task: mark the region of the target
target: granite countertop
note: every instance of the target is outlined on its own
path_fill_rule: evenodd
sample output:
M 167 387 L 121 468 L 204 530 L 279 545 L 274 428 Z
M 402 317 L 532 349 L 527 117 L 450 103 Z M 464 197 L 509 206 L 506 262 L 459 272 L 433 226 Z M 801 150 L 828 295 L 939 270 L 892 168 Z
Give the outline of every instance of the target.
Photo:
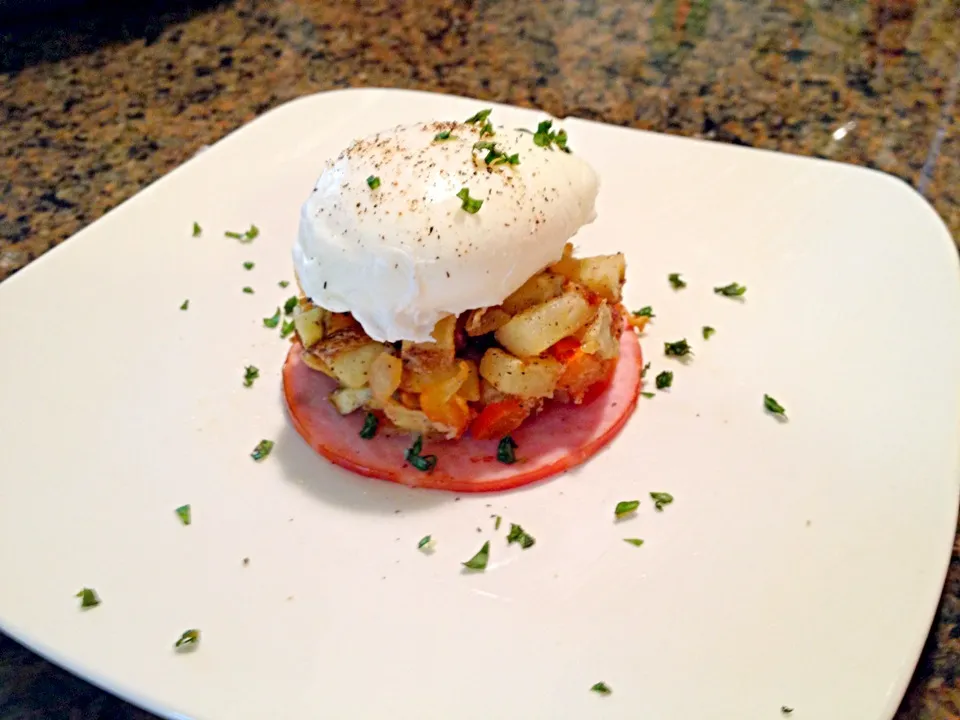
M 921 191 L 960 239 L 960 130 L 957 92 L 960 81 L 960 7 L 955 0 L 662 0 L 647 2 L 596 0 L 389 2 L 266 0 L 259 2 L 155 2 L 135 10 L 74 9 L 67 14 L 0 22 L 0 281 L 210 144 L 266 110 L 305 93 L 352 86 L 387 86 L 460 94 L 635 127 L 860 164 L 897 175 Z M 0 718 L 145 719 L 152 717 L 77 680 L 0 635 Z M 960 716 L 960 544 L 955 543 L 949 577 L 928 642 L 897 719 L 944 720 Z

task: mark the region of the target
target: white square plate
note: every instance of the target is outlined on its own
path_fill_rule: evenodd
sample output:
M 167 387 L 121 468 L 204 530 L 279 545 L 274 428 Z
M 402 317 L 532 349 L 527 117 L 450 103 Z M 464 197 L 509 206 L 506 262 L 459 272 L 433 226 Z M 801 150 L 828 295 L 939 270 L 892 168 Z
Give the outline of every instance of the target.
M 940 592 L 956 524 L 960 462 L 960 285 L 956 252 L 942 222 L 918 195 L 894 178 L 860 168 L 568 120 L 571 146 L 601 173 L 599 220 L 576 237 L 582 252 L 625 251 L 628 259 L 627 302 L 654 306 L 656 318 L 642 341 L 654 373 L 670 367 L 676 375 L 673 391 L 645 399 L 621 436 L 588 464 L 564 476 L 510 494 L 456 497 L 350 476 L 312 453 L 289 426 L 281 403 L 279 371 L 288 345 L 260 321 L 290 294 L 277 281 L 292 278 L 290 251 L 301 205 L 324 161 L 358 136 L 416 119 L 463 119 L 484 105 L 463 98 L 364 89 L 310 96 L 271 111 L 181 167 L 0 286 L 0 620 L 3 630 L 76 673 L 163 716 L 209 719 L 286 718 L 779 718 L 781 705 L 795 707 L 792 720 L 890 719 L 912 672 Z M 523 552 L 493 529 L 494 512 L 532 532 L 538 544 Z M 685 366 L 662 356 L 661 343 L 688 337 L 697 355 Z M 494 107 L 497 123 L 529 127 L 544 116 L 525 109 Z M 491 539 L 491 566 L 482 574 L 462 574 L 460 564 Z M 188 628 L 201 628 L 202 642 L 193 653 L 174 653 L 172 643 Z M 736 281 L 749 287 L 744 303 L 717 296 L 711 287 Z M 785 404 L 790 420 L 781 424 L 761 409 L 764 392 Z M 85 585 L 97 589 L 103 604 L 83 612 L 72 594 Z M 613 505 L 637 497 L 643 501 L 635 518 L 614 523 Z M 248 453 L 262 437 L 277 440 L 272 457 L 255 464 Z M 223 237 L 252 223 L 262 231 L 251 245 Z M 650 491 L 670 491 L 676 502 L 655 513 Z M 429 532 L 438 542 L 434 554 L 419 553 L 416 542 Z M 194 524 L 182 527 L 173 509 L 191 503 Z M 252 389 L 240 383 L 248 363 L 263 373 Z M 675 293 L 665 278 L 680 271 L 690 286 Z M 614 689 L 608 698 L 589 691 L 600 680 Z M 718 330 L 707 343 L 699 337 L 703 324 Z M 201 238 L 190 237 L 194 219 L 205 228 Z

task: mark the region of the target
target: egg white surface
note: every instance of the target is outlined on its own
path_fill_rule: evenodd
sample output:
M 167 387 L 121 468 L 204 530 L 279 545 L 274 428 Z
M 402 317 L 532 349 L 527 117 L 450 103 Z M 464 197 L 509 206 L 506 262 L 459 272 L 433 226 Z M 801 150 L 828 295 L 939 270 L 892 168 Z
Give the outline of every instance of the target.
M 472 309 L 497 305 L 534 274 L 561 257 L 564 245 L 583 225 L 593 221 L 599 184 L 597 174 L 583 159 L 554 147 L 536 146 L 532 132 L 496 127 L 494 136 L 480 138 L 481 124 L 436 122 L 397 127 L 355 142 L 335 159 L 328 162 L 302 209 L 299 230 L 292 256 L 301 288 L 314 303 L 334 312 L 351 312 L 369 336 L 378 341 L 430 341 L 433 328 L 442 317 Z M 479 140 L 494 142 L 498 151 L 519 156 L 519 164 L 485 165 L 486 150 L 473 148 Z M 465 211 L 457 194 L 464 188 L 484 205 L 474 214 Z M 379 177 L 380 185 L 373 190 L 366 180 Z M 451 132 L 448 140 L 434 139 L 443 131 Z

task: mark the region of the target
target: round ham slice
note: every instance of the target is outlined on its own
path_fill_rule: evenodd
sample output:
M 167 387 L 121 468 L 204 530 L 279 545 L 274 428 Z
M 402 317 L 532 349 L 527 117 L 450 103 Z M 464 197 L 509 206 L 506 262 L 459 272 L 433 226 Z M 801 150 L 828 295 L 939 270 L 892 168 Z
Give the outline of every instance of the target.
M 629 330 L 622 333 L 620 357 L 611 384 L 591 402 L 579 406 L 548 401 L 540 414 L 531 418 L 511 435 L 517 444 L 515 464 L 504 464 L 496 460 L 498 440 L 478 440 L 468 436 L 453 441 L 424 439 L 422 455 L 435 454 L 439 460 L 431 472 L 423 472 L 406 463 L 404 457 L 414 438 L 410 434 L 379 432 L 373 439 L 365 440 L 359 437 L 365 415 L 361 411 L 342 417 L 327 398 L 337 385 L 334 380 L 306 366 L 301 359 L 302 346 L 296 341 L 292 346 L 283 369 L 284 394 L 294 427 L 313 449 L 335 464 L 362 475 L 417 487 L 462 492 L 502 491 L 544 479 L 583 463 L 613 439 L 635 409 L 641 386 L 642 355 L 636 335 Z

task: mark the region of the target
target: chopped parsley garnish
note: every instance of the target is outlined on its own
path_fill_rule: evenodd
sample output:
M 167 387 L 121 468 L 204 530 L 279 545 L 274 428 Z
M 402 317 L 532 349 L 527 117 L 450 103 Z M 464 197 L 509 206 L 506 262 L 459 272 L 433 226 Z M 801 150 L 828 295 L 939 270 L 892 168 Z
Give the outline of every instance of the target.
M 381 181 L 379 177 L 371 175 L 365 180 L 371 190 L 375 190 L 381 185 Z
M 479 132 L 479 137 L 494 136 L 495 134 L 492 124 L 490 122 L 486 122 L 481 128 Z
M 615 508 L 615 517 L 620 518 L 636 511 L 639 506 L 640 502 L 639 500 L 633 500 L 629 501 L 622 501 L 617 504 Z
M 743 296 L 745 293 L 747 288 L 735 282 L 728 285 L 714 288 L 714 293 L 728 297 L 736 297 Z
M 261 461 L 269 456 L 275 444 L 274 441 L 264 439 L 260 441 L 251 453 L 251 457 L 256 461 Z
M 456 137 L 452 135 L 450 130 L 446 130 L 436 134 L 433 139 L 438 142 L 456 139 Z
M 191 513 L 191 506 L 188 504 L 176 508 L 175 512 L 184 526 L 190 525 L 192 520 Z
M 647 362 L 643 367 L 640 376 L 642 380 L 646 375 L 651 366 L 651 362 Z
M 493 517 L 495 517 L 495 524 L 494 526 L 495 530 L 499 530 L 500 526 L 501 526 L 502 518 L 499 514 Z
M 624 538 L 624 542 L 628 543 L 637 547 L 643 546 L 644 540 L 639 538 Z
M 292 320 L 289 321 L 285 320 L 282 325 L 280 334 L 281 338 L 285 338 L 289 336 L 295 329 L 295 322 Z
M 251 224 L 250 228 L 243 233 L 231 231 L 226 231 L 224 234 L 226 237 L 239 240 L 243 242 L 249 242 L 255 239 L 260 233 L 259 228 L 255 225 Z
M 425 456 L 421 454 L 423 441 L 422 435 L 418 435 L 416 440 L 411 447 L 406 450 L 405 455 L 405 460 L 410 463 L 413 467 L 422 472 L 429 472 L 437 465 L 437 456 L 432 454 Z
M 484 570 L 487 566 L 489 558 L 489 541 L 487 541 L 475 555 L 467 561 L 466 561 L 461 564 L 468 569 L 477 570 Z
M 642 393 L 641 391 L 641 396 L 645 398 L 654 398 L 656 393 L 644 391 Z
M 432 535 L 426 535 L 419 541 L 417 545 L 418 549 L 423 549 L 429 545 L 432 541 Z
M 279 307 L 278 307 L 274 315 L 268 318 L 263 318 L 263 325 L 268 328 L 275 328 L 279 325 L 281 317 L 281 311 Z
M 768 411 L 776 415 L 785 415 L 785 408 L 781 405 L 772 397 L 764 393 L 764 400 L 763 398 L 764 408 Z
M 572 153 L 567 144 L 567 134 L 563 129 L 556 132 L 552 131 L 552 120 L 546 120 L 539 123 L 537 130 L 534 134 L 534 142 L 537 146 L 549 148 L 555 144 L 561 151 L 568 153 Z
M 363 439 L 371 439 L 375 436 L 378 429 L 379 423 L 378 417 L 373 412 L 368 412 L 365 418 L 363 426 L 358 435 Z
M 792 713 L 794 709 L 790 707 L 786 706 L 781 706 L 780 710 L 782 714 L 787 715 L 791 714 Z
M 248 294 L 254 294 L 254 290 L 252 287 L 246 286 L 241 290 L 245 293 Z
M 515 542 L 519 543 L 523 549 L 527 549 L 535 544 L 535 538 L 523 530 L 521 526 L 517 524 L 511 523 L 511 528 L 507 538 L 508 545 Z
M 75 597 L 80 598 L 81 602 L 80 607 L 84 609 L 95 607 L 102 602 L 94 589 L 84 587 L 74 595 Z
M 681 277 L 680 273 L 672 273 L 668 276 L 668 280 L 673 288 L 674 289 L 681 289 L 687 286 L 687 284 Z
M 181 305 L 180 306 L 180 310 L 182 311 L 186 311 L 189 307 L 189 299 L 185 299 Z
M 255 366 L 250 365 L 245 367 L 245 371 L 244 375 L 243 384 L 246 387 L 251 387 L 256 379 L 259 378 L 259 369 Z
M 286 300 L 283 306 L 284 314 L 289 315 L 295 310 L 299 302 L 297 296 L 292 296 Z
M 192 235 L 194 237 L 199 237 L 202 233 L 202 229 L 198 222 L 193 222 Z
M 708 340 L 716 331 L 714 327 L 708 326 L 703 326 L 702 331 L 702 335 L 704 340 Z
M 662 511 L 664 506 L 672 503 L 674 499 L 671 494 L 663 492 L 651 492 L 650 496 L 654 501 L 656 511 Z
M 612 691 L 604 682 L 597 682 L 589 689 L 593 692 L 603 695 L 610 695 Z
M 243 263 L 243 265 L 244 269 L 248 270 L 248 271 L 253 269 L 255 265 L 255 263 L 250 261 L 247 261 Z
M 656 388 L 660 390 L 672 387 L 674 373 L 671 371 L 663 371 L 656 376 L 655 380 Z
M 179 639 L 175 643 L 174 648 L 180 648 L 187 645 L 195 645 L 199 643 L 200 639 L 200 630 L 196 629 L 191 629 L 183 632 Z
M 651 306 L 646 306 L 638 310 L 633 312 L 632 314 L 637 317 L 641 317 L 654 318 L 655 316 L 653 313 Z
M 283 280 L 278 282 L 278 286 L 281 288 L 285 288 L 289 286 L 290 282 L 286 280 Z
M 492 112 L 492 109 L 485 109 L 478 112 L 463 122 L 467 124 L 485 123 Z
M 668 342 L 664 343 L 664 349 L 665 355 L 670 356 L 682 357 L 693 354 L 691 348 L 686 339 L 674 342 Z
M 456 195 L 456 197 L 462 200 L 461 208 L 471 214 L 476 214 L 482 206 L 484 201 L 479 199 L 470 198 L 468 187 L 463 187 Z
M 494 142 L 485 141 L 481 141 L 474 144 L 473 150 L 488 150 L 487 154 L 484 158 L 483 162 L 489 166 L 494 166 L 500 164 L 519 165 L 519 154 L 508 155 L 497 147 Z
M 505 464 L 512 464 L 516 462 L 515 451 L 518 447 L 515 441 L 509 435 L 502 438 L 499 443 L 496 456 L 498 461 Z

